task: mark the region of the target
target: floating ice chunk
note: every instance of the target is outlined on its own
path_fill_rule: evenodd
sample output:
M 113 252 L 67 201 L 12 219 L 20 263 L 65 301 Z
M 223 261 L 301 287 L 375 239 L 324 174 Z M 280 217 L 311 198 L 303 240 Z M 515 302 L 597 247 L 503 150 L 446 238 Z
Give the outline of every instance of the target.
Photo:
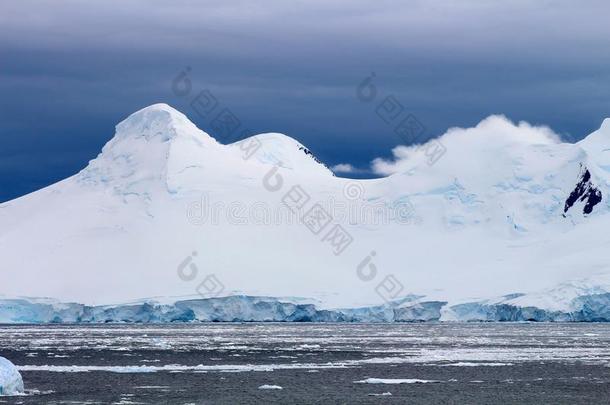
M 506 366 L 511 366 L 515 364 L 511 363 L 489 362 L 456 362 L 458 363 L 443 364 L 439 366 L 444 367 L 450 366 L 463 367 L 468 367 L 489 366 L 493 367 Z
M 432 383 L 441 382 L 434 380 L 412 379 L 392 379 L 372 378 L 368 378 L 363 380 L 358 381 L 354 381 L 354 383 L 382 384 L 405 384 L 426 383 Z
M 276 385 L 262 385 L 258 387 L 258 389 L 271 390 L 280 390 L 284 389 L 280 386 Z
M 0 356 L 0 395 L 18 395 L 24 393 L 24 387 L 22 378 L 20 374 L 15 365 L 5 358 Z

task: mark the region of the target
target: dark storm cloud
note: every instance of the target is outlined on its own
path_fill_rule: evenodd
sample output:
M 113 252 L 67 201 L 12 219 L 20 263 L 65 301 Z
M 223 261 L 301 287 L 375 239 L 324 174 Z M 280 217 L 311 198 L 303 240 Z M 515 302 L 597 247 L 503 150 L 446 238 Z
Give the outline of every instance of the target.
M 97 154 L 104 142 L 112 136 L 114 124 L 136 109 L 159 101 L 168 102 L 189 115 L 203 130 L 209 126 L 194 114 L 187 101 L 172 94 L 169 83 L 180 70 L 190 65 L 195 89 L 208 88 L 254 132 L 281 131 L 300 140 L 330 164 L 348 162 L 363 168 L 376 156 L 389 155 L 391 147 L 402 141 L 375 115 L 373 106 L 360 103 L 355 97 L 355 86 L 374 70 L 377 85 L 383 95 L 392 94 L 427 127 L 427 136 L 438 135 L 451 126 L 472 126 L 491 113 L 505 113 L 510 119 L 550 125 L 556 132 L 578 138 L 596 128 L 604 116 L 610 116 L 610 29 L 607 21 L 610 5 L 602 1 L 521 1 L 503 2 L 471 1 L 338 1 L 334 2 L 238 1 L 88 1 L 8 1 L 0 2 L 0 92 L 2 123 L 0 130 L 0 186 L 0 200 L 6 200 L 76 172 Z

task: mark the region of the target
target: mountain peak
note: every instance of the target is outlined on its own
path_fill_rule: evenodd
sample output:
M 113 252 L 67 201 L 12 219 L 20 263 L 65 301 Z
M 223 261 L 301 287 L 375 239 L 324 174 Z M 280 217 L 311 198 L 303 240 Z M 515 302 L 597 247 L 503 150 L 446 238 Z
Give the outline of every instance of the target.
M 597 157 L 598 163 L 601 163 L 600 158 L 604 161 L 603 165 L 607 165 L 610 161 L 607 151 L 610 147 L 610 118 L 605 118 L 602 123 L 599 129 L 593 132 L 584 138 L 578 143 L 582 148 L 586 150 L 589 155 Z
M 120 193 L 146 194 L 150 186 L 158 180 L 166 177 L 169 163 L 183 167 L 189 164 L 192 154 L 200 148 L 214 148 L 219 144 L 210 136 L 198 128 L 183 114 L 167 104 L 160 103 L 148 106 L 131 114 L 117 125 L 114 137 L 104 145 L 102 151 L 79 175 L 79 181 L 90 184 L 113 184 L 114 189 Z M 183 160 L 188 163 L 179 163 Z
M 149 106 L 135 112 L 119 123 L 116 127 L 116 137 L 121 138 L 144 138 L 149 141 L 154 138 L 163 141 L 167 141 L 183 133 L 190 133 L 194 131 L 200 132 L 196 126 L 182 113 L 165 103 L 157 103 Z
M 138 113 L 150 111 L 165 111 L 169 113 L 175 114 L 182 115 L 182 113 L 176 109 L 165 103 L 155 103 L 141 109 L 132 114 L 133 115 L 137 114 Z
M 307 148 L 301 143 L 295 139 L 287 135 L 279 133 L 266 133 L 257 135 L 251 138 L 256 138 L 256 142 L 260 142 L 261 147 L 253 155 L 258 161 L 265 164 L 276 165 L 289 169 L 298 169 L 302 171 L 306 171 L 310 174 L 315 173 L 334 176 L 331 170 L 322 162 Z M 236 143 L 235 146 L 241 143 Z

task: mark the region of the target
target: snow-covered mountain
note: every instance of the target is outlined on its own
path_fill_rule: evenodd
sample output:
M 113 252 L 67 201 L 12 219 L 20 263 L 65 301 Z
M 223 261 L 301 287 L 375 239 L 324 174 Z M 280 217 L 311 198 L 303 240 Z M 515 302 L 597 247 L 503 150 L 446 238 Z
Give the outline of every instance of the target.
M 164 104 L 155 104 L 133 114 L 116 126 L 116 133 L 97 158 L 76 175 L 41 190 L 0 205 L 0 265 L 4 275 L 0 289 L 0 322 L 201 320 L 523 320 L 610 320 L 610 255 L 610 119 L 606 119 L 600 129 L 576 144 L 562 143 L 549 131 L 525 125 L 516 126 L 501 116 L 488 117 L 473 130 L 452 129 L 440 138 L 447 152 L 433 166 L 421 147 L 405 148 L 397 173 L 381 179 L 357 180 L 338 178 L 298 141 L 281 134 L 263 134 L 225 146 L 197 128 L 185 115 Z

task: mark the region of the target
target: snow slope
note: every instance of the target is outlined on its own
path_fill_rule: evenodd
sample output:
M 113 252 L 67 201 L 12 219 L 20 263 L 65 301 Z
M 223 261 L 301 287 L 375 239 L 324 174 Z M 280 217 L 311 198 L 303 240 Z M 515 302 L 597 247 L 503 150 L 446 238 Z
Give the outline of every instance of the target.
M 440 138 L 448 152 L 432 166 L 416 147 L 407 148 L 395 174 L 376 180 L 354 180 L 335 177 L 305 146 L 283 134 L 261 134 L 232 145 L 221 144 L 191 123 L 185 115 L 164 104 L 155 104 L 133 114 L 116 126 L 116 134 L 82 172 L 41 190 L 0 205 L 0 267 L 5 275 L 1 287 L 0 320 L 23 321 L 34 308 L 54 312 L 64 309 L 103 308 L 116 304 L 177 305 L 185 296 L 205 302 L 231 296 L 248 297 L 250 311 L 277 301 L 294 305 L 313 305 L 316 311 L 335 310 L 344 315 L 353 310 L 367 311 L 389 302 L 396 303 L 387 319 L 397 319 L 394 310 L 403 308 L 399 319 L 497 319 L 497 309 L 534 307 L 547 312 L 573 313 L 582 309 L 584 298 L 610 293 L 609 245 L 610 119 L 605 120 L 601 128 L 577 144 L 561 143 L 548 129 L 513 124 L 501 116 L 491 116 L 472 129 L 452 129 Z M 327 225 L 322 228 L 308 212 L 317 203 L 326 210 Z M 349 234 L 350 245 L 336 246 L 336 224 Z M 19 297 L 51 297 L 59 301 L 15 300 Z M 43 318 L 48 321 L 64 319 L 56 313 Z

